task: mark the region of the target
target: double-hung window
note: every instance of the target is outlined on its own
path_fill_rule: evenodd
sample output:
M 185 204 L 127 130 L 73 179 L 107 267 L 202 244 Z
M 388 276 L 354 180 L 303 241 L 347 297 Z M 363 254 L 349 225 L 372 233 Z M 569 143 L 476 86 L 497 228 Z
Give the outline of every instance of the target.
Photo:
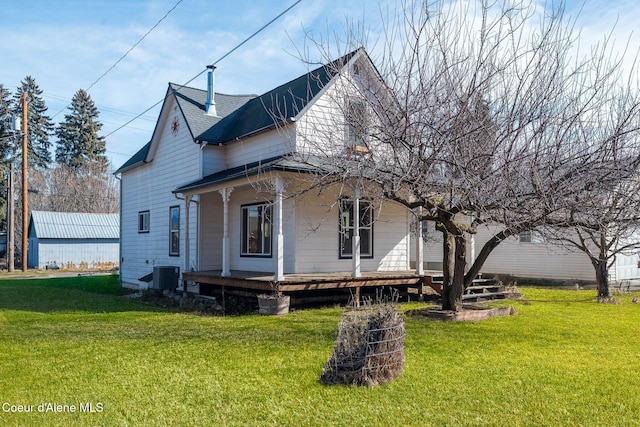
M 346 102 L 346 111 L 345 115 L 346 127 L 346 144 L 347 148 L 355 150 L 360 150 L 367 147 L 366 139 L 366 134 L 368 119 L 367 117 L 366 106 L 364 102 L 355 98 L 348 98 Z
M 172 206 L 170 207 L 169 230 L 169 239 L 170 243 L 169 254 L 171 256 L 180 256 L 180 206 Z
M 352 250 L 354 230 L 354 202 L 350 199 L 341 199 L 339 202 L 340 211 L 339 228 L 339 258 L 352 258 Z M 366 200 L 359 200 L 359 224 L 360 246 L 360 256 L 364 258 L 373 258 L 373 211 L 371 202 Z
M 242 231 L 241 256 L 271 256 L 272 240 L 272 211 L 270 203 L 247 205 L 241 207 L 242 211 Z
M 148 210 L 144 210 L 146 211 L 142 211 L 138 212 L 138 233 L 149 233 L 150 229 L 150 211 Z

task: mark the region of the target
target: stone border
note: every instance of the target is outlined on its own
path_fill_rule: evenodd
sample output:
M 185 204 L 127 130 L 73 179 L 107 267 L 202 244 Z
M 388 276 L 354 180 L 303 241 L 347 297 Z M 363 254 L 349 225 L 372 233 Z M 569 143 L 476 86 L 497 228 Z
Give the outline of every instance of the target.
M 506 307 L 486 308 L 466 308 L 459 312 L 455 312 L 450 310 L 444 310 L 436 308 L 430 308 L 418 310 L 414 310 L 406 314 L 415 315 L 417 314 L 434 320 L 449 321 L 458 321 L 462 322 L 469 321 L 479 321 L 488 319 L 494 317 L 501 317 L 515 315 L 519 313 L 511 306 Z

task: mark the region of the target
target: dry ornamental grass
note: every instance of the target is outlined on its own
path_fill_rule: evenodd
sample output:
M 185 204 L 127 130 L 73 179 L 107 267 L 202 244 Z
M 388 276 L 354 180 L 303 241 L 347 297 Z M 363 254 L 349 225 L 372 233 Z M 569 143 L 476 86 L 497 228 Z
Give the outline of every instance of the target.
M 384 302 L 374 304 L 368 303 L 362 308 L 351 308 L 344 312 L 338 328 L 338 332 L 333 353 L 323 370 L 320 379 L 321 383 L 327 385 L 341 384 L 374 386 L 391 381 L 401 375 L 404 367 L 404 320 L 397 311 L 394 304 Z

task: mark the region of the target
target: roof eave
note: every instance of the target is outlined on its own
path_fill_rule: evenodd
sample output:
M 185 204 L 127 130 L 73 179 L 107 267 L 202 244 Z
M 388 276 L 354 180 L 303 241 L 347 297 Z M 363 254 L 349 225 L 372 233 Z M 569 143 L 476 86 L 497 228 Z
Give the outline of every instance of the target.
M 122 167 L 113 172 L 114 175 L 121 174 L 130 170 L 134 169 L 147 163 L 146 161 L 140 161 L 127 166 L 128 167 Z

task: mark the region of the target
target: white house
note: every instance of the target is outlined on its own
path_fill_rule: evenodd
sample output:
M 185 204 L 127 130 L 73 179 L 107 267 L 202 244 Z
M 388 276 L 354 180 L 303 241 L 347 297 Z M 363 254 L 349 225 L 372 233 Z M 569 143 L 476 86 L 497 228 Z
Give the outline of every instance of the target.
M 373 222 L 370 202 L 337 186 L 315 191 L 298 193 L 306 184 L 309 167 L 296 161 L 289 155 L 309 149 L 303 143 L 315 126 L 319 126 L 335 97 L 331 95 L 339 78 L 354 78 L 354 70 L 366 67 L 375 70 L 364 50 L 360 49 L 333 62 L 331 67 L 319 67 L 260 96 L 226 95 L 214 92 L 213 72 L 210 68 L 208 91 L 170 84 L 151 140 L 117 171 L 121 176 L 121 278 L 123 285 L 144 287 L 154 266 L 179 266 L 185 281 L 223 285 L 234 279 L 250 288 L 256 284 L 246 282 L 249 275 L 302 288 L 300 274 L 333 273 L 335 286 L 348 286 L 348 280 L 370 276 L 387 272 L 398 282 L 415 283 L 417 275 L 410 271 L 410 213 L 402 206 L 389 201 L 375 207 L 376 217 Z M 327 149 L 352 150 L 348 136 L 339 140 L 326 141 Z M 312 281 L 316 285 L 327 277 Z
M 195 284 L 193 291 L 201 291 L 203 285 L 208 285 L 263 289 L 273 283 L 284 284 L 287 290 L 305 290 L 390 284 L 416 285 L 429 282 L 423 270 L 440 270 L 442 266 L 442 249 L 432 225 L 427 234 L 437 238 L 422 249 L 422 238 L 412 241 L 410 232 L 411 214 L 402 206 L 388 201 L 375 206 L 355 192 L 338 185 L 318 191 L 302 192 L 308 184 L 306 177 L 313 172 L 308 163 L 299 163 L 293 153 L 311 153 L 321 147 L 336 152 L 356 149 L 348 118 L 329 121 L 326 117 L 346 114 L 335 105 L 343 94 L 342 79 L 348 79 L 353 85 L 366 84 L 362 79 L 377 73 L 364 50 L 357 50 L 325 66 L 313 70 L 262 95 L 227 95 L 214 92 L 213 69 L 209 70 L 209 83 L 207 91 L 170 83 L 151 140 L 116 171 L 121 175 L 121 280 L 125 286 L 146 287 L 155 266 L 179 267 L 183 281 Z M 594 270 L 585 255 L 545 244 L 530 236 L 514 236 L 499 245 L 486 262 L 482 272 L 532 278 L 570 280 L 594 280 Z M 620 255 L 611 271 L 613 281 L 640 277 L 636 257 Z M 481 229 L 468 247 L 470 261 L 491 236 L 490 229 Z M 336 137 L 324 140 L 313 131 L 324 126 L 337 126 Z
M 567 282 L 578 281 L 595 282 L 595 271 L 586 254 L 568 246 L 553 245 L 547 242 L 539 235 L 534 232 L 509 237 L 495 248 L 484 264 L 482 270 L 483 274 L 512 276 L 517 278 L 534 279 L 542 279 Z M 638 266 L 638 256 L 629 254 L 618 254 L 610 270 L 610 280 L 619 281 L 640 278 L 640 270 Z M 428 238 L 425 245 L 424 260 L 426 268 L 437 270 L 442 269 L 442 244 L 440 232 L 435 230 L 433 224 L 427 224 L 427 230 L 425 234 Z M 467 248 L 467 259 L 472 262 L 485 243 L 499 230 L 495 227 L 480 226 L 476 235 L 472 235 L 471 242 Z

